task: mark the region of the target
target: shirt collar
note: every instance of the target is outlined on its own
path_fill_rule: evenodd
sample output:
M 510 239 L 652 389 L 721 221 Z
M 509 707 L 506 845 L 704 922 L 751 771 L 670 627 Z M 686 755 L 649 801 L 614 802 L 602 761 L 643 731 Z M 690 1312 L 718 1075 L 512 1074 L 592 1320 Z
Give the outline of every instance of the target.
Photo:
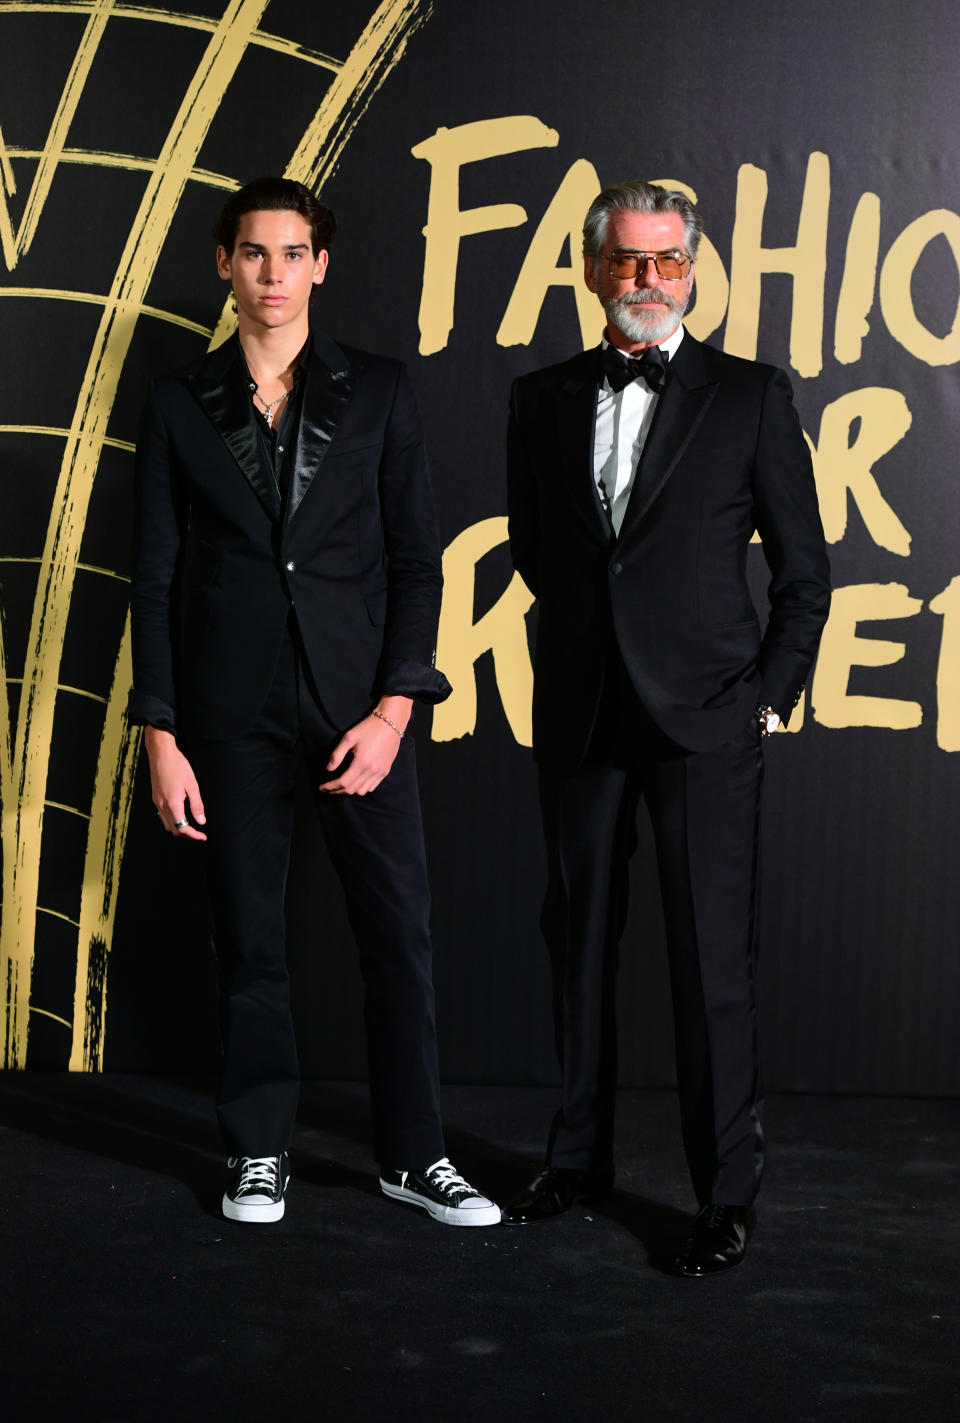
M 297 362 L 294 368 L 294 389 L 298 386 L 303 378 L 313 351 L 313 331 L 309 328 L 306 340 L 297 358 Z M 244 383 L 252 396 L 257 387 L 250 372 L 239 336 L 236 340 Z

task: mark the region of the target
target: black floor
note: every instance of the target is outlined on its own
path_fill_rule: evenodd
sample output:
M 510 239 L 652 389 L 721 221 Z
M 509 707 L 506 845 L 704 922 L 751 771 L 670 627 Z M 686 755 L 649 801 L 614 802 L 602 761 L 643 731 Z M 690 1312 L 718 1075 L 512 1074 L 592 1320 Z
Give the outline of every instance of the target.
M 285 1219 L 272 1227 L 231 1226 L 219 1216 L 222 1158 L 210 1116 L 208 1084 L 152 1078 L 28 1074 L 0 1075 L 0 1139 L 3 1149 L 0 1406 L 7 1417 L 103 1423 L 375 1419 L 507 1423 L 546 1420 L 752 1421 L 895 1420 L 929 1423 L 960 1418 L 960 1103 L 779 1097 L 767 1104 L 771 1153 L 758 1230 L 744 1267 L 720 1278 L 688 1282 L 663 1274 L 651 1261 L 683 1228 L 690 1206 L 671 1092 L 624 1092 L 620 1106 L 618 1188 L 604 1204 L 540 1226 L 455 1230 L 380 1197 L 368 1155 L 366 1093 L 358 1086 L 306 1087 Z M 502 1200 L 538 1165 L 553 1094 L 545 1089 L 471 1088 L 447 1090 L 448 1148 L 458 1167 Z

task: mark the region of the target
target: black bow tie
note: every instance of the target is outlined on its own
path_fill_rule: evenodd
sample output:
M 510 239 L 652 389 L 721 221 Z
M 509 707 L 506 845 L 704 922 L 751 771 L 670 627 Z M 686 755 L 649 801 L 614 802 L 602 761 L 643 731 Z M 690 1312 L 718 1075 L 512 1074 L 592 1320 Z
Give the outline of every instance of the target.
M 660 393 L 666 383 L 668 358 L 657 345 L 650 346 L 639 358 L 624 357 L 610 344 L 602 349 L 602 357 L 604 373 L 611 388 L 616 392 L 622 391 L 627 385 L 638 378 L 643 379 L 653 393 Z

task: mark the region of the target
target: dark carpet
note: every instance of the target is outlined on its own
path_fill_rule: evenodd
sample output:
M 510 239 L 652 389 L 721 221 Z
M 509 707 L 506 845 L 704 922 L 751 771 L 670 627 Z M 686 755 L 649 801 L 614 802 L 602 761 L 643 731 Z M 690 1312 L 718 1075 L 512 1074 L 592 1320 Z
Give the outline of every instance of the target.
M 222 1162 L 206 1084 L 166 1078 L 0 1075 L 3 1172 L 2 1403 L 4 1415 L 94 1423 L 213 1420 L 492 1420 L 649 1420 L 935 1422 L 960 1418 L 957 1287 L 960 1258 L 960 1104 L 954 1102 L 777 1096 L 768 1103 L 770 1165 L 747 1263 L 723 1277 L 691 1282 L 666 1275 L 656 1263 L 682 1233 L 692 1207 L 679 1145 L 675 1096 L 668 1092 L 623 1092 L 619 1108 L 617 1189 L 602 1204 L 538 1226 L 456 1230 L 381 1198 L 368 1152 L 366 1089 L 345 1084 L 305 1087 L 285 1220 L 273 1226 L 232 1226 L 219 1216 Z M 449 1153 L 461 1170 L 502 1201 L 538 1167 L 553 1097 L 551 1090 L 471 1087 L 445 1091 Z

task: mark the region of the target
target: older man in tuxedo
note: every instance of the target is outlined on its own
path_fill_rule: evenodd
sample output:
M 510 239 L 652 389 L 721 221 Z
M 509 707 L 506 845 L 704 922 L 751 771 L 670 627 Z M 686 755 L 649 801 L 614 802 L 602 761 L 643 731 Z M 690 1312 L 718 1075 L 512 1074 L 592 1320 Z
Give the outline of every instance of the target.
M 655 836 L 671 973 L 683 1141 L 700 1211 L 673 1267 L 693 1278 L 725 1270 L 743 1260 L 763 1165 L 762 1107 L 758 1089 L 754 992 L 760 784 L 767 739 L 798 702 L 829 607 L 829 573 L 810 460 L 784 373 L 701 345 L 680 324 L 692 291 L 702 219 L 686 196 L 637 181 L 605 189 L 591 206 L 584 227 L 585 281 L 603 305 L 607 320 L 602 346 L 517 380 L 512 393 L 509 429 L 509 534 L 515 565 L 539 601 L 535 665 L 534 737 L 549 868 L 543 925 L 552 963 L 556 1035 L 563 1076 L 562 1099 L 550 1135 L 545 1170 L 506 1208 L 506 1222 L 546 1219 L 612 1183 L 614 1107 L 617 1063 L 615 982 L 638 800 L 645 798 Z M 757 530 L 770 572 L 768 616 L 762 627 L 746 584 L 747 546 Z
M 218 273 L 233 286 L 238 333 L 205 358 L 152 386 L 137 455 L 138 516 L 133 591 L 134 719 L 145 724 L 154 802 L 165 830 L 183 840 L 205 841 L 221 996 L 224 1062 L 217 1106 L 231 1158 L 222 1211 L 231 1220 L 258 1223 L 282 1216 L 299 1082 L 284 953 L 284 895 L 298 766 L 305 761 L 317 789 L 315 808 L 344 890 L 364 977 L 374 1142 L 383 1193 L 453 1225 L 499 1224 L 500 1210 L 462 1179 L 445 1155 L 440 1117 L 427 880 L 412 741 L 405 736 L 414 701 L 438 702 L 450 689 L 432 661 L 442 585 L 439 542 L 419 419 L 407 374 L 399 362 L 335 343 L 309 320 L 309 302 L 326 275 L 334 216 L 302 183 L 263 177 L 230 197 L 216 225 Z M 324 906 L 317 904 L 316 932 L 322 942 Z

